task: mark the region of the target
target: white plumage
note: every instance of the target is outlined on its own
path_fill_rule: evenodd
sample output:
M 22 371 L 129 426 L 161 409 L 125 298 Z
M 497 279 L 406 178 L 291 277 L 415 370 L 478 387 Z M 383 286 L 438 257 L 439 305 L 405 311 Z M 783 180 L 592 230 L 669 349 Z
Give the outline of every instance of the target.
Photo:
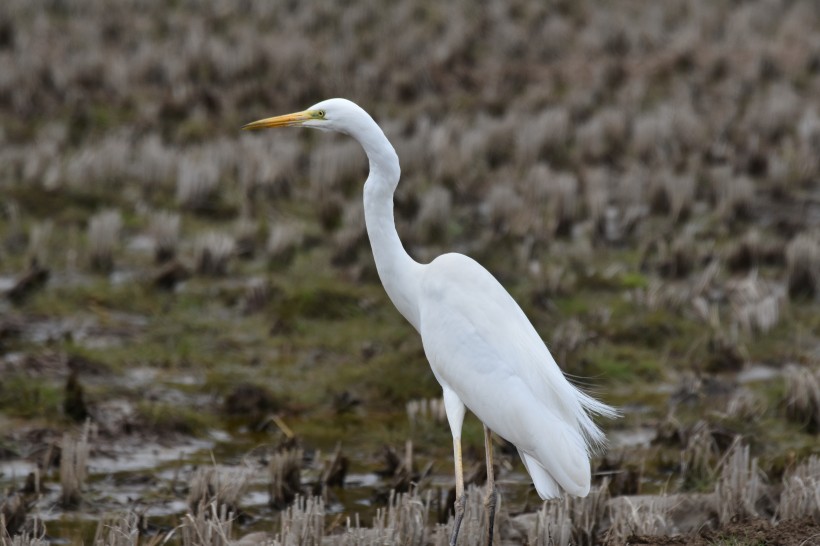
M 420 331 L 426 355 L 439 382 L 493 431 L 517 447 L 541 498 L 558 497 L 561 489 L 575 496 L 586 496 L 590 487 L 589 449 L 604 440 L 601 430 L 592 422 L 587 412 L 610 414 L 611 409 L 580 392 L 566 380 L 541 339 L 518 305 L 491 274 L 471 258 L 457 254 L 444 254 L 423 268 L 419 303 L 421 322 Z M 444 397 L 448 413 L 457 402 L 453 397 Z
M 485 424 L 488 470 L 492 470 L 491 430 L 516 446 L 541 498 L 559 497 L 562 492 L 584 497 L 590 490 L 590 452 L 604 441 L 604 434 L 592 420 L 590 414 L 614 417 L 617 411 L 582 392 L 568 382 L 535 329 L 516 302 L 487 270 L 469 257 L 453 253 L 442 255 L 426 265 L 415 262 L 402 247 L 393 220 L 393 195 L 400 176 L 399 159 L 383 132 L 365 111 L 346 99 L 329 99 L 302 112 L 261 120 L 245 126 L 249 129 L 284 126 L 303 126 L 348 133 L 363 146 L 371 167 L 364 188 L 364 210 L 367 229 L 380 279 L 394 305 L 419 333 L 432 370 L 443 389 L 446 410 L 454 441 L 457 497 L 464 499 L 460 441 L 465 406 Z M 490 522 L 494 513 L 495 493 L 492 472 L 488 473 Z M 451 544 L 456 541 L 463 503 L 455 505 L 457 517 Z M 492 542 L 492 525 L 488 542 Z

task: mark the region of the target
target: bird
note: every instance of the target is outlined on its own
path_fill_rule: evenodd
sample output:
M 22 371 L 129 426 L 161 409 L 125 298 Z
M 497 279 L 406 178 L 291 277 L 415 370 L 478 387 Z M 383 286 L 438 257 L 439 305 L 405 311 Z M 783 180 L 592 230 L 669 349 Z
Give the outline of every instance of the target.
M 455 546 L 466 503 L 461 445 L 462 426 L 467 408 L 483 423 L 487 477 L 484 505 L 487 516 L 487 545 L 492 545 L 495 510 L 498 495 L 493 474 L 493 433 L 515 445 L 541 499 L 561 497 L 563 493 L 583 497 L 589 493 L 591 481 L 590 456 L 605 445 L 605 435 L 593 419 L 593 415 L 615 418 L 619 411 L 579 389 L 567 379 L 523 310 L 490 272 L 470 257 L 457 253 L 446 253 L 425 264 L 415 261 L 403 247 L 395 225 L 393 196 L 400 179 L 399 156 L 380 127 L 366 111 L 349 99 L 333 98 L 319 102 L 303 111 L 257 120 L 242 127 L 247 130 L 283 127 L 302 127 L 347 134 L 362 146 L 370 166 L 363 188 L 365 226 L 379 277 L 391 302 L 420 335 L 426 358 L 442 389 L 446 415 L 453 440 L 456 497 L 450 545 Z

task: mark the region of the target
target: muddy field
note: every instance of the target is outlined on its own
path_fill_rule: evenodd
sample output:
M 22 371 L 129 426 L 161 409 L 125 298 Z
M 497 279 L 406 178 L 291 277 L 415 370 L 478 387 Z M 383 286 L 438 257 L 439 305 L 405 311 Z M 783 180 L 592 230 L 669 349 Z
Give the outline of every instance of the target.
M 348 138 L 297 130 L 245 133 L 238 128 L 254 119 L 300 110 L 324 98 L 344 95 L 371 112 L 395 146 L 403 168 L 395 205 L 399 233 L 409 253 L 423 263 L 447 250 L 469 254 L 487 267 L 518 300 L 567 374 L 598 397 L 622 409 L 622 419 L 603 423 L 611 444 L 594 462 L 594 491 L 586 500 L 540 502 L 513 448 L 496 443 L 501 504 L 498 540 L 510 544 L 820 544 L 820 32 L 820 5 L 807 0 L 616 2 L 514 0 L 474 4 L 426 0 L 321 2 L 106 0 L 3 0 L 0 14 L 0 544 L 437 544 L 445 544 L 453 492 L 451 440 L 435 382 L 416 334 L 394 309 L 378 281 L 364 227 L 360 190 L 368 168 L 358 145 Z M 481 424 L 468 415 L 462 439 L 470 484 L 485 480 Z M 480 490 L 474 490 L 463 543 L 481 543 Z

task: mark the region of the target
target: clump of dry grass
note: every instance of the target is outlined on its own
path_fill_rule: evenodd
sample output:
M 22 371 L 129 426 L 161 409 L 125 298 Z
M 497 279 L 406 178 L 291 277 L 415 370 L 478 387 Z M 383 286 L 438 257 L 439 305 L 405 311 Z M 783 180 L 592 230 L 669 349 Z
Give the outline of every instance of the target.
M 50 245 L 53 239 L 54 227 L 53 221 L 49 220 L 37 223 L 31 228 L 28 240 L 27 259 L 28 263 L 34 263 L 44 267 L 48 265 L 50 256 Z
M 711 428 L 706 421 L 698 421 L 687 435 L 686 444 L 681 454 L 681 474 L 686 482 L 692 483 L 706 480 L 711 477 L 719 452 L 718 447 L 713 437 Z
M 96 427 L 88 420 L 79 434 L 65 433 L 62 440 L 61 449 L 60 466 L 61 504 L 66 508 L 76 508 L 82 503 L 82 493 L 88 474 L 87 464 L 90 452 L 90 439 L 96 435 Z
M 179 150 L 175 146 L 167 144 L 157 133 L 150 133 L 140 140 L 133 148 L 133 155 L 132 160 L 127 171 L 129 176 L 140 182 L 142 186 L 148 188 L 160 187 L 171 184 L 177 173 L 179 158 Z
M 568 512 L 566 503 L 560 502 L 546 502 L 538 512 L 536 522 L 528 538 L 528 543 L 535 546 L 567 546 L 571 543 L 572 531 L 572 524 Z
M 607 230 L 604 223 L 610 202 L 610 196 L 613 186 L 614 178 L 612 173 L 608 169 L 602 168 L 588 169 L 584 174 L 584 195 L 587 214 L 590 220 L 592 220 L 598 232 L 606 236 L 613 229 Z
M 176 198 L 178 205 L 182 208 L 197 211 L 207 210 L 213 207 L 213 203 L 217 196 L 220 172 L 217 164 L 210 155 L 203 152 L 194 156 L 186 155 L 179 161 L 177 169 L 177 181 Z
M 786 81 L 772 84 L 764 89 L 763 93 L 759 94 L 747 110 L 746 124 L 756 133 L 774 140 L 790 132 L 796 124 L 800 112 L 799 108 L 800 100 L 791 83 Z
M 431 498 L 430 492 L 423 498 L 419 496 L 415 489 L 407 493 L 398 493 L 391 491 L 386 509 L 378 509 L 370 528 L 361 528 L 357 516 L 352 523 L 348 517 L 345 533 L 339 542 L 339 546 L 376 546 L 384 544 L 401 544 L 411 546 L 424 546 L 429 543 L 430 535 L 429 528 L 427 524 Z
M 330 486 L 344 487 L 345 481 L 349 467 L 350 461 L 342 452 L 341 442 L 339 442 L 331 456 L 326 459 L 320 458 L 318 451 L 314 459 L 314 461 L 321 461 L 319 476 L 318 485 L 314 487 L 314 491 L 320 488 L 324 488 Z
M 253 219 L 247 216 L 241 216 L 235 223 L 232 230 L 234 235 L 235 243 L 235 253 L 238 258 L 245 260 L 250 260 L 255 256 L 257 249 L 257 237 L 259 230 L 257 222 Z
M 422 195 L 418 213 L 415 220 L 415 229 L 422 242 L 445 242 L 452 211 L 452 197 L 450 192 L 442 186 L 433 186 Z
M 763 257 L 763 248 L 760 231 L 753 229 L 745 234 L 730 250 L 726 258 L 727 267 L 732 271 L 746 271 L 760 264 Z
M 104 516 L 98 523 L 93 542 L 93 546 L 138 546 L 140 537 L 140 518 L 135 512 L 130 512 L 125 514 L 111 515 Z
M 352 202 L 345 203 L 342 215 L 341 227 L 333 236 L 336 248 L 333 254 L 332 261 L 333 265 L 347 265 L 355 263 L 358 256 L 359 249 L 365 244 L 366 238 L 366 232 L 364 222 L 363 203 L 357 199 Z
M 488 532 L 485 510 L 483 501 L 486 491 L 474 485 L 469 485 L 466 490 L 466 500 L 464 513 L 459 532 L 459 543 L 475 546 L 486 543 Z M 433 541 L 436 546 L 447 544 L 453 530 L 454 520 L 452 515 L 446 525 L 437 527 Z M 504 524 L 500 521 L 507 517 L 501 496 L 499 496 L 496 511 L 496 516 L 494 529 L 495 533 L 495 542 L 499 542 L 499 533 Z
M 598 543 L 601 530 L 600 525 L 603 519 L 610 496 L 608 479 L 604 479 L 600 486 L 593 487 L 588 496 L 582 498 L 566 496 L 564 498 L 545 501 L 537 517 L 536 524 L 530 533 L 529 544 L 562 546 L 568 544 L 577 544 L 583 546 L 591 546 Z
M 668 279 L 682 279 L 688 276 L 698 264 L 699 247 L 690 235 L 683 233 L 670 241 L 664 238 L 650 239 L 641 250 L 641 269 L 654 269 L 662 277 Z
M 697 277 L 694 284 L 691 289 L 691 293 L 690 297 L 695 298 L 703 296 L 718 286 L 721 269 L 720 261 L 713 258 Z
M 177 532 L 181 533 L 181 546 L 231 546 L 231 539 L 234 515 L 228 511 L 227 504 L 220 505 L 215 501 L 193 513 L 189 513 L 184 516 L 180 525 L 169 534 L 168 539 Z
M 785 288 L 775 283 L 766 282 L 759 277 L 755 269 L 744 279 L 728 281 L 726 285 L 734 320 L 744 331 L 766 333 L 776 326 L 781 317 L 786 300 Z
M 68 154 L 63 173 L 58 174 L 54 172 L 53 179 L 48 181 L 48 185 L 55 187 L 63 185 L 73 188 L 108 185 L 113 181 L 121 181 L 130 159 L 133 143 L 129 130 L 120 130 L 109 135 L 90 148 L 80 148 L 76 153 Z M 47 171 L 46 176 L 51 174 Z
M 751 210 L 755 195 L 755 186 L 749 177 L 745 176 L 729 176 L 727 177 L 722 177 L 718 180 L 717 195 L 717 205 L 718 213 L 724 218 L 729 220 L 746 219 L 751 216 Z
M 325 144 L 313 150 L 309 157 L 309 168 L 310 192 L 321 201 L 322 197 L 326 197 L 333 194 L 333 188 L 337 185 L 344 189 L 359 187 L 366 176 L 365 170 L 367 164 L 359 145 L 351 139 L 344 139 Z
M 700 313 L 708 313 L 706 317 L 712 328 L 712 332 L 707 343 L 708 356 L 705 365 L 705 369 L 711 372 L 740 371 L 749 359 L 748 353 L 744 346 L 738 343 L 737 332 L 726 332 L 720 327 L 716 306 L 709 309 L 702 309 Z
M 324 520 L 325 512 L 324 501 L 319 497 L 313 497 L 307 498 L 300 495 L 281 513 L 281 531 L 273 541 L 271 546 L 321 546 L 324 535 Z
M 650 160 L 673 163 L 680 160 L 688 150 L 696 148 L 706 130 L 705 125 L 689 103 L 675 103 L 670 100 L 651 111 L 642 113 L 636 116 L 632 129 L 631 147 L 638 157 Z
M 236 240 L 231 236 L 221 232 L 211 231 L 197 237 L 194 244 L 194 251 L 196 267 L 197 271 L 202 274 L 218 276 L 227 274 L 230 263 L 236 252 Z
M 728 401 L 724 415 L 728 418 L 740 421 L 754 421 L 758 419 L 765 413 L 766 407 L 765 401 L 759 396 L 747 389 L 741 388 L 736 391 Z
M 11 493 L 9 488 L 0 502 L 0 546 L 5 546 L 3 539 L 26 531 L 26 524 L 29 513 L 34 506 L 35 499 L 21 492 Z M 33 488 L 35 493 L 39 493 L 39 483 Z M 35 481 L 39 479 L 39 476 L 35 470 Z M 37 529 L 37 521 L 35 520 L 34 529 Z
M 250 314 L 260 311 L 267 305 L 271 298 L 273 292 L 271 284 L 266 278 L 257 277 L 249 280 L 246 286 L 242 303 L 243 313 Z
M 561 107 L 546 108 L 535 116 L 526 116 L 515 135 L 515 151 L 519 164 L 529 164 L 544 158 L 553 157 L 562 151 L 568 142 L 571 128 L 569 111 L 565 108 Z
M 574 353 L 583 345 L 593 339 L 595 335 L 588 330 L 582 322 L 574 318 L 570 319 L 558 325 L 553 334 L 550 345 L 550 349 L 558 358 L 559 362 L 566 361 L 569 356 Z
M 45 538 L 45 529 L 44 527 L 40 533 L 31 533 L 27 531 L 13 536 L 9 536 L 4 533 L 0 535 L 0 546 L 48 546 L 53 543 Z M 0 529 L 4 526 L 0 525 Z
M 341 225 L 344 214 L 344 204 L 342 196 L 335 193 L 325 192 L 320 192 L 315 198 L 317 205 L 319 223 L 323 230 L 328 233 L 336 231 Z
M 757 458 L 751 458 L 749 447 L 737 441 L 724 457 L 722 470 L 715 488 L 715 492 L 717 497 L 718 519 L 721 524 L 728 522 L 735 518 L 749 518 L 758 516 L 759 512 L 756 505 L 763 492 L 763 473 L 759 470 Z
M 570 173 L 563 172 L 554 174 L 551 180 L 544 180 L 543 182 L 548 201 L 548 229 L 550 233 L 561 236 L 569 235 L 573 225 L 579 219 L 579 191 L 580 187 L 576 176 Z
M 386 467 L 378 472 L 385 477 L 389 478 L 391 489 L 402 493 L 409 491 L 424 478 L 428 475 L 432 467 L 432 462 L 419 472 L 415 467 L 413 443 L 409 438 L 405 443 L 403 457 L 395 450 L 389 446 L 385 446 L 383 450 Z
M 0 208 L 0 217 L 7 225 L 7 232 L 4 238 L 6 247 L 12 250 L 21 250 L 25 247 L 26 239 L 25 228 L 21 220 L 21 215 L 20 206 L 18 202 L 12 199 L 8 199 L 3 204 L 2 208 Z
M 279 262 L 284 262 L 288 261 L 296 250 L 303 242 L 305 235 L 304 227 L 300 223 L 293 221 L 280 220 L 274 223 L 270 226 L 266 249 L 269 259 Z
M 571 510 L 573 525 L 573 535 L 575 544 L 591 546 L 596 543 L 601 530 L 600 526 L 610 497 L 609 490 L 609 479 L 604 479 L 599 486 L 593 488 L 587 496 L 582 498 L 574 497 L 564 497 L 571 500 Z
M 240 149 L 236 152 L 243 158 L 237 165 L 237 177 L 240 186 L 243 190 L 246 198 L 245 206 L 252 207 L 253 203 L 247 201 L 267 196 L 280 198 L 290 196 L 292 189 L 295 165 L 300 153 L 300 143 L 288 135 L 274 133 L 263 139 L 254 137 L 250 135 L 242 135 L 240 142 Z
M 801 425 L 808 431 L 814 433 L 820 431 L 820 372 L 811 370 L 810 368 L 789 363 L 784 369 L 785 391 L 785 411 L 788 419 Z
M 119 210 L 107 210 L 94 215 L 90 220 L 88 226 L 88 236 L 89 256 L 91 267 L 98 271 L 107 272 L 112 270 L 114 263 L 114 255 L 119 241 L 120 231 L 122 227 L 122 218 Z
M 679 221 L 691 211 L 695 198 L 696 180 L 693 174 L 687 173 L 675 173 L 667 171 L 662 171 L 650 179 L 650 204 L 654 213 L 665 214 L 675 221 Z
M 519 216 L 524 205 L 523 201 L 512 187 L 503 185 L 496 185 L 491 188 L 483 203 L 483 207 L 486 211 L 489 221 L 497 233 L 504 234 L 509 233 L 514 224 L 514 219 Z
M 803 297 L 812 298 L 820 293 L 820 239 L 815 235 L 803 232 L 790 241 L 786 250 L 786 256 L 788 280 L 788 294 L 793 298 Z
M 301 492 L 301 473 L 303 461 L 303 450 L 299 448 L 283 450 L 272 455 L 268 466 L 270 478 L 269 487 L 269 505 L 280 509 L 290 505 Z
M 42 266 L 35 260 L 29 263 L 28 267 L 22 274 L 17 277 L 14 284 L 5 294 L 12 302 L 18 303 L 23 301 L 30 295 L 44 286 L 47 282 L 50 276 L 50 270 Z
M 159 211 L 151 215 L 148 228 L 149 235 L 153 241 L 155 259 L 157 263 L 163 263 L 172 259 L 176 256 L 180 238 L 181 216 L 177 213 L 169 211 Z
M 187 498 L 187 502 L 190 509 L 194 514 L 201 512 L 204 507 L 213 505 L 221 512 L 226 509 L 228 513 L 236 514 L 239 510 L 239 501 L 247 489 L 252 472 L 249 468 L 242 466 L 229 468 L 210 466 L 198 468 L 191 479 L 191 484 Z
M 796 519 L 810 517 L 816 521 L 820 522 L 820 457 L 813 455 L 808 459 L 783 476 L 782 490 L 777 511 L 778 519 L 783 520 Z
M 408 418 L 411 424 L 415 424 L 418 422 L 431 422 L 440 423 L 446 421 L 446 411 L 442 398 L 433 398 L 431 399 L 416 399 L 407 402 L 406 409 Z
M 583 158 L 590 160 L 601 160 L 612 157 L 617 153 L 626 142 L 627 132 L 627 121 L 626 114 L 619 108 L 608 107 L 602 109 L 579 127 L 576 132 L 575 142 Z
M 627 544 L 628 537 L 635 535 L 661 536 L 669 531 L 670 523 L 668 519 L 669 506 L 665 501 L 664 497 L 659 495 L 655 497 L 642 497 L 640 502 L 626 497 L 619 498 L 620 503 L 611 503 L 610 526 L 607 532 L 607 542 L 615 544 Z

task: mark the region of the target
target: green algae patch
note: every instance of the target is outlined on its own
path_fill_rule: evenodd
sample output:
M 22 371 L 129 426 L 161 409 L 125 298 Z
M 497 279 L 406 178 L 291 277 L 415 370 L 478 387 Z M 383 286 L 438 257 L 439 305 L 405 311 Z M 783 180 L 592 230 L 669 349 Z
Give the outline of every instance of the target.
M 571 368 L 573 373 L 589 379 L 597 384 L 613 382 L 657 380 L 663 376 L 664 366 L 662 358 L 652 351 L 638 347 L 603 342 L 583 349 L 577 357 L 577 364 Z
M 181 406 L 172 402 L 155 402 L 146 401 L 138 403 L 137 414 L 145 429 L 153 433 L 174 433 L 192 436 L 202 436 L 206 431 L 216 428 L 218 421 L 217 416 L 210 411 L 190 406 Z
M 25 374 L 5 374 L 0 383 L 0 412 L 10 416 L 48 421 L 60 420 L 62 416 L 62 408 L 64 397 L 64 386 L 62 382 L 48 381 Z

